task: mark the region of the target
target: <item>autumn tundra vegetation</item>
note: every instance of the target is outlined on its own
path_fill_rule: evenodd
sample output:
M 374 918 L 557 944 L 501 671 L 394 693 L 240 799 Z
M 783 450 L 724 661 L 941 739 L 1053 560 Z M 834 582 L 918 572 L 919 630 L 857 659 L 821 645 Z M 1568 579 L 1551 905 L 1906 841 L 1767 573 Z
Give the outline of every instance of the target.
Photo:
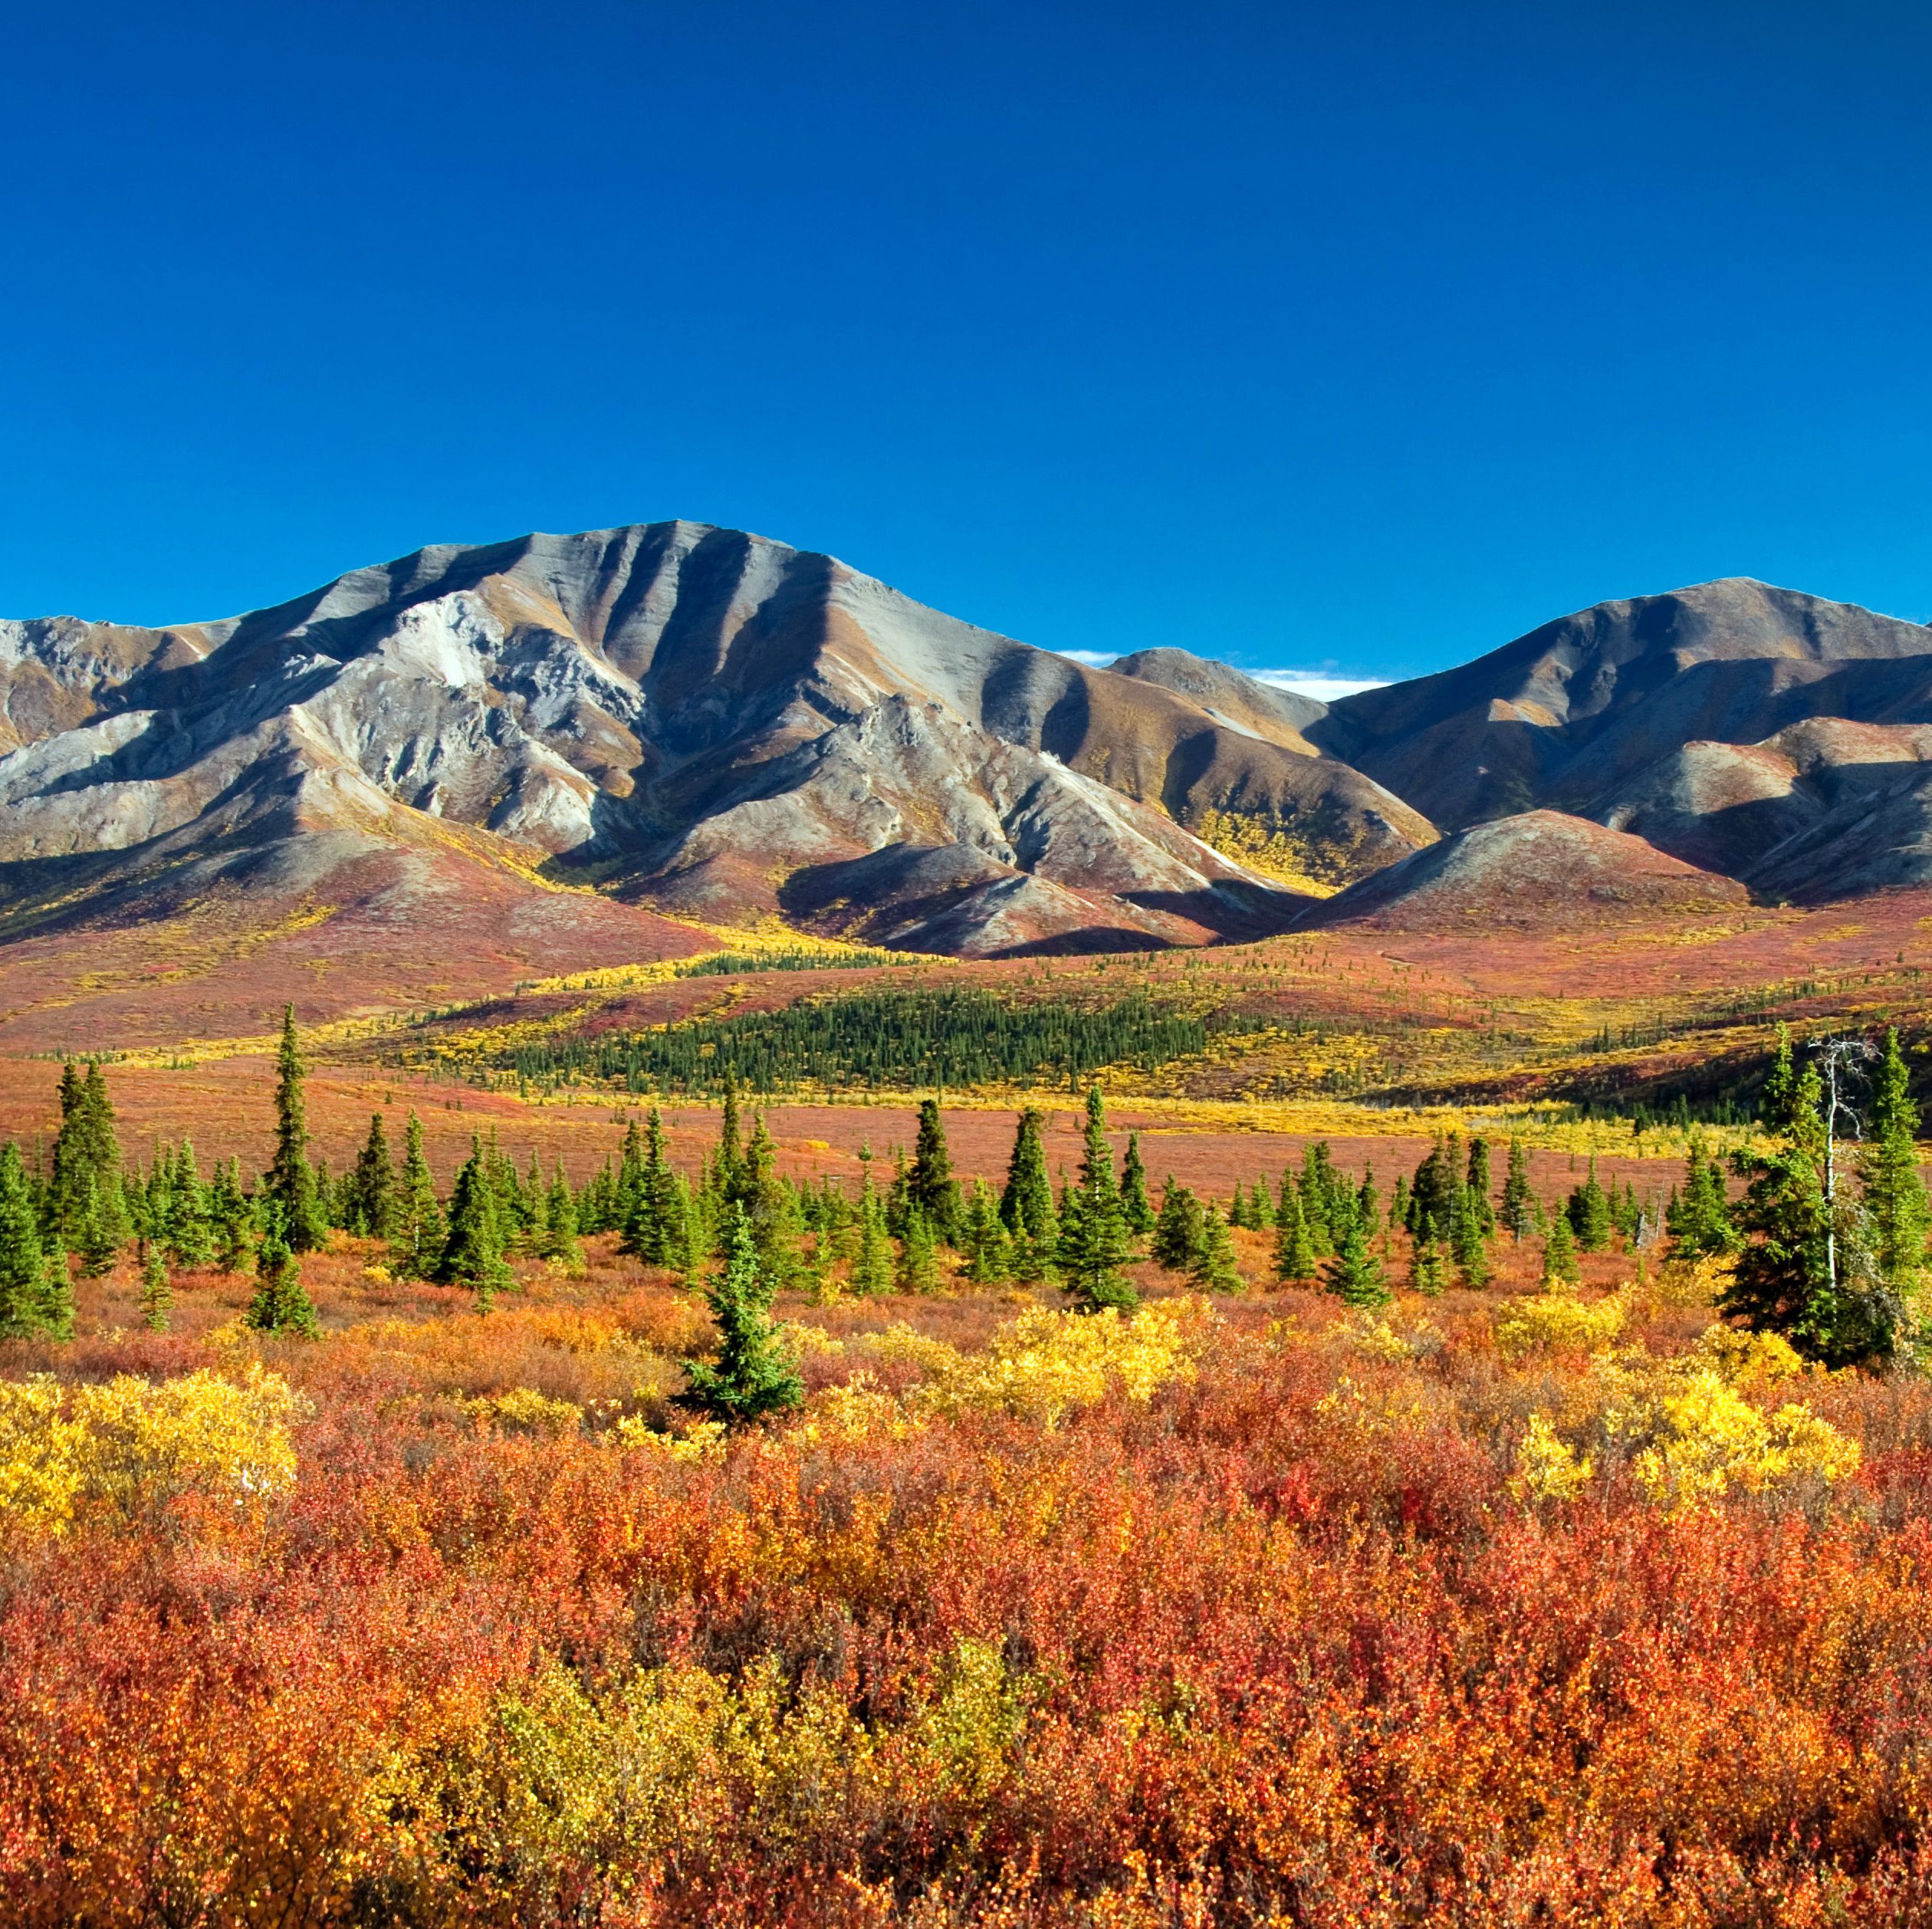
M 791 1017 L 689 1031 L 446 1024 L 356 1047 L 383 1097 L 333 1172 L 317 1156 L 310 1096 L 327 1082 L 294 1017 L 205 1126 L 220 1143 L 247 1108 L 255 1155 L 204 1157 L 187 1134 L 136 1147 L 124 1111 L 160 1073 L 110 1056 L 66 1061 L 0 1166 L 0 1914 L 19 1924 L 1783 1924 L 1921 1921 L 1932 1908 L 1932 1383 L 1914 1041 L 1892 1025 L 1804 1023 L 1765 1033 L 1754 1080 L 1603 1129 L 1569 1109 L 1467 1106 L 1375 1137 L 1252 1133 L 1246 1171 L 1190 1168 L 1185 1119 L 1148 1108 L 1178 1053 L 1216 1064 L 1215 1028 L 1132 992 L 1091 1050 L 1076 1021 L 951 998 L 917 1022 L 807 985 Z M 906 1094 L 912 1132 L 816 1168 L 771 1124 L 786 1077 Z M 578 1120 L 592 1097 L 610 1155 L 506 1145 L 504 1121 Z M 984 1093 L 966 1110 L 917 1078 L 940 1047 L 978 1053 Z M 425 1037 L 461 1039 L 462 1085 L 408 1060 Z M 1674 1149 L 1645 1166 L 1620 1153 L 1648 1129 Z M 699 1093 L 703 1144 L 667 1102 Z

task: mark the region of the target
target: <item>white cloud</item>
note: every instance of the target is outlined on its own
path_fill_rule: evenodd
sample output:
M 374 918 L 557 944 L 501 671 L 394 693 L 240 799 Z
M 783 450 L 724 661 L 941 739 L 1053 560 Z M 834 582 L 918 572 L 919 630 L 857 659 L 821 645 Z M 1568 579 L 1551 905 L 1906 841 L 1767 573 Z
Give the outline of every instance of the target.
M 1286 669 L 1255 670 L 1249 672 L 1257 681 L 1285 688 L 1324 702 L 1332 702 L 1357 692 L 1386 686 L 1391 679 L 1339 678 L 1322 672 Z
M 1118 659 L 1119 652 L 1074 649 L 1067 649 L 1055 652 L 1090 667 L 1100 668 L 1107 667 Z

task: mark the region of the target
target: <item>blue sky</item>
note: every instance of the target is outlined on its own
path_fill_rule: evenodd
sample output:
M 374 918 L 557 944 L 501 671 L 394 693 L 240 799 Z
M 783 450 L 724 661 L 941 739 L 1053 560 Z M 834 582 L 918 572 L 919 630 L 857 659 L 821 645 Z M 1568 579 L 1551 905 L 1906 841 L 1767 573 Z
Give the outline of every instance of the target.
M 233 613 L 419 545 L 685 515 L 830 550 L 939 607 L 1045 646 L 1100 654 L 1172 643 L 1257 669 L 1365 679 L 1436 669 L 1589 602 L 1733 573 L 1756 575 L 1920 619 L 1932 614 L 1932 411 L 1926 356 L 1932 281 L 1932 26 L 1921 7 L 1675 5 L 1014 5 L 422 4 L 114 5 L 13 11 L 0 70 L 7 297 L 0 304 L 0 612 L 164 622 Z

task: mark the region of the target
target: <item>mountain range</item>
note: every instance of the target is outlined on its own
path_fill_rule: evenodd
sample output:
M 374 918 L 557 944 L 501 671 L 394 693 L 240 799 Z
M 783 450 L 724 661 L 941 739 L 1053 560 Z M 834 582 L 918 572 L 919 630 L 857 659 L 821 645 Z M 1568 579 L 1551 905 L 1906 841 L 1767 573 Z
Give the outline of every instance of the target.
M 1556 921 L 1690 902 L 1803 902 L 1932 882 L 1932 629 L 1743 579 L 1595 606 L 1456 669 L 1320 705 L 1177 647 L 1143 650 L 1096 670 L 932 610 L 835 560 L 736 531 L 678 522 L 420 551 L 244 616 L 147 629 L 64 617 L 0 622 L 0 938 L 17 942 L 165 918 L 212 904 L 344 921 L 370 939 L 482 915 L 508 956 L 534 963 L 689 948 L 688 925 L 776 918 L 820 933 L 960 956 L 1205 943 L 1355 917 L 1413 926 L 1467 919 L 1515 879 L 1513 918 Z

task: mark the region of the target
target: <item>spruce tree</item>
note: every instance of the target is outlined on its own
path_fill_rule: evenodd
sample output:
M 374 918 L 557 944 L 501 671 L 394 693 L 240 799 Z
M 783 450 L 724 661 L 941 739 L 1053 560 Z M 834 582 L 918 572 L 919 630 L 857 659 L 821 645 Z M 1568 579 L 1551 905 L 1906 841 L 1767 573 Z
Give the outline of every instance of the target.
M 1200 1248 L 1189 1273 L 1193 1283 L 1204 1291 L 1227 1293 L 1244 1293 L 1247 1283 L 1239 1270 L 1228 1222 L 1210 1204 L 1202 1214 Z
M 1170 1174 L 1164 1187 L 1162 1201 L 1151 1243 L 1151 1256 L 1166 1270 L 1178 1272 L 1191 1271 L 1199 1255 L 1204 1237 L 1204 1217 L 1201 1203 L 1189 1188 L 1178 1184 Z
M 892 1291 L 894 1280 L 894 1256 L 882 1205 L 873 1188 L 869 1172 L 864 1180 L 859 1208 L 859 1240 L 849 1276 L 849 1290 L 860 1296 L 876 1297 Z
M 244 1323 L 252 1329 L 274 1334 L 309 1339 L 319 1338 L 320 1329 L 314 1308 L 301 1280 L 299 1261 L 288 1241 L 284 1218 L 279 1204 L 271 1201 L 267 1208 L 264 1227 L 256 1257 L 258 1286 L 242 1316 Z
M 739 1162 L 737 1199 L 749 1216 L 766 1276 L 780 1289 L 790 1283 L 798 1264 L 799 1216 L 794 1190 L 776 1171 L 777 1149 L 761 1112 L 754 1117 L 753 1130 Z
M 1318 1257 L 1325 1257 L 1334 1253 L 1338 1231 L 1335 1210 L 1339 1190 L 1327 1142 L 1322 1140 L 1305 1148 L 1296 1191 L 1308 1235 Z
M 1581 1276 L 1576 1240 L 1567 1214 L 1558 1213 L 1553 1218 L 1546 1238 L 1540 1282 L 1546 1290 L 1556 1290 L 1579 1284 Z
M 513 1277 L 502 1257 L 503 1244 L 495 1190 L 489 1181 L 486 1156 L 480 1138 L 473 1138 L 472 1154 L 458 1174 L 452 1195 L 447 1234 L 433 1276 L 436 1283 L 467 1285 L 476 1293 L 479 1310 L 487 1310 L 495 1290 L 514 1284 Z
M 1585 1181 L 1572 1191 L 1566 1209 L 1579 1250 L 1584 1252 L 1597 1252 L 1609 1247 L 1613 1227 L 1610 1202 L 1598 1180 L 1595 1154 L 1589 1159 Z
M 391 1250 L 397 1269 L 404 1277 L 429 1280 L 435 1277 L 447 1239 L 443 1216 L 424 1149 L 422 1124 L 414 1109 L 410 1110 L 406 1123 L 404 1162 L 395 1203 Z
M 1465 1188 L 1470 1196 L 1472 1209 L 1485 1237 L 1493 1232 L 1497 1221 L 1490 1199 L 1492 1178 L 1489 1145 L 1486 1139 L 1477 1135 L 1471 1139 L 1468 1151 Z
M 176 1264 L 192 1270 L 209 1267 L 215 1259 L 215 1238 L 210 1218 L 209 1194 L 200 1178 L 192 1142 L 185 1139 L 174 1162 L 165 1229 L 167 1251 Z
M 1327 1290 L 1352 1307 L 1372 1307 L 1386 1305 L 1392 1297 L 1381 1266 L 1370 1250 L 1366 1232 L 1359 1219 L 1351 1216 L 1342 1230 L 1337 1250 L 1324 1270 L 1323 1278 Z
M 1373 1240 L 1382 1230 L 1378 1192 L 1375 1185 L 1372 1166 L 1365 1166 L 1363 1178 L 1355 1193 L 1354 1214 L 1366 1237 Z
M 44 1336 L 63 1341 L 72 1339 L 74 1332 L 75 1310 L 68 1256 L 58 1231 L 47 1237 L 44 1242 L 44 1262 L 38 1311 L 38 1329 Z
M 956 1243 L 961 1209 L 960 1188 L 953 1176 L 941 1110 L 937 1098 L 927 1098 L 920 1102 L 913 1160 L 908 1174 L 908 1195 L 912 1203 L 922 1213 L 935 1237 L 949 1244 Z
M 1281 1193 L 1281 1208 L 1276 1216 L 1273 1263 L 1276 1279 L 1284 1284 L 1309 1283 L 1316 1277 L 1319 1262 L 1309 1237 L 1298 1194 L 1285 1185 Z
M 635 1113 L 626 1117 L 624 1136 L 619 1150 L 611 1211 L 613 1223 L 620 1233 L 627 1231 L 638 1214 L 642 1191 L 647 1154 L 646 1139 L 641 1138 Z
M 371 1114 L 368 1133 L 347 1183 L 343 1220 L 347 1230 L 356 1235 L 388 1242 L 393 1237 L 396 1191 L 396 1176 L 382 1112 Z
M 1137 1238 L 1151 1234 L 1155 1223 L 1155 1214 L 1148 1195 L 1145 1170 L 1138 1146 L 1138 1133 L 1130 1133 L 1122 1165 L 1120 1186 L 1120 1202 L 1122 1217 L 1129 1232 Z
M 1864 1204 L 1871 1222 L 1873 1247 L 1881 1275 L 1900 1300 L 1916 1309 L 1924 1283 L 1932 1215 L 1918 1162 L 1919 1109 L 1910 1096 L 1908 1073 L 1895 1029 L 1888 1031 L 1873 1093 L 1869 1128 L 1858 1164 Z
M 275 1150 L 262 1187 L 268 1200 L 280 1209 L 289 1249 L 297 1254 L 318 1249 L 326 1243 L 327 1231 L 317 1192 L 315 1174 L 308 1161 L 304 1088 L 305 1067 L 301 1054 L 292 1004 L 285 1006 L 282 1034 L 277 1057 Z
M 84 1076 L 70 1063 L 64 1066 L 59 1090 L 62 1120 L 54 1144 L 46 1214 L 48 1224 L 68 1242 L 79 1244 L 89 1210 L 87 1198 L 90 1181 L 94 1192 L 97 1241 L 112 1240 L 117 1250 L 133 1230 L 123 1190 L 122 1158 L 115 1129 L 115 1114 L 100 1065 L 90 1061 Z
M 1715 1161 L 1706 1158 L 1700 1137 L 1692 1132 L 1687 1145 L 1686 1178 L 1682 1190 L 1673 1198 L 1665 1212 L 1665 1225 L 1676 1253 L 1687 1257 L 1723 1254 L 1735 1250 L 1740 1241 L 1731 1218 L 1723 1174 Z
M 112 1270 L 119 1254 L 120 1241 L 110 1218 L 94 1174 L 90 1171 L 82 1174 L 82 1212 L 74 1246 L 84 1278 L 100 1278 Z M 58 1225 L 52 1231 L 58 1237 Z
M 0 1339 L 44 1337 L 54 1331 L 58 1321 L 53 1313 L 61 1282 L 56 1282 L 39 1227 L 38 1217 L 18 1145 L 10 1140 L 0 1150 Z M 64 1277 L 66 1264 L 64 1253 L 58 1263 Z
M 1490 1275 L 1487 1234 L 1483 1216 L 1473 1188 L 1465 1188 L 1459 1192 L 1452 1204 L 1449 1247 L 1463 1285 L 1471 1290 L 1480 1290 L 1487 1283 Z
M 144 1326 L 150 1331 L 164 1332 L 169 1329 L 172 1300 L 171 1279 L 163 1250 L 159 1241 L 150 1241 L 147 1245 L 142 1270 L 140 1305 Z
M 1807 1066 L 1778 1101 L 1785 1122 L 1769 1154 L 1740 1152 L 1733 1163 L 1748 1183 L 1736 1218 L 1747 1241 L 1737 1256 L 1733 1277 L 1719 1301 L 1720 1310 L 1756 1330 L 1779 1332 L 1801 1353 L 1834 1369 L 1891 1354 L 1904 1309 L 1880 1276 L 1878 1264 L 1849 1213 L 1835 1212 L 1825 1191 L 1828 1126 L 1821 1113 L 1823 1088 L 1816 1066 Z
M 683 1208 L 665 1150 L 664 1131 L 659 1111 L 653 1106 L 646 1116 L 640 1168 L 632 1211 L 623 1228 L 623 1249 L 633 1253 L 647 1265 L 673 1264 L 673 1254 L 682 1242 Z
M 1003 1283 L 1010 1275 L 1010 1242 L 998 1212 L 997 1198 L 983 1180 L 974 1180 L 965 1210 L 961 1240 L 961 1250 L 967 1260 L 966 1277 L 971 1283 L 982 1287 Z
M 241 1186 L 238 1159 L 232 1158 L 218 1166 L 210 1196 L 209 1213 L 213 1239 L 215 1264 L 226 1273 L 239 1273 L 251 1265 L 254 1248 L 253 1212 Z
M 540 1256 L 573 1272 L 582 1270 L 583 1259 L 578 1237 L 576 1202 L 560 1160 L 557 1162 L 547 1195 L 543 1239 L 539 1248 Z
M 1020 1112 L 1001 1204 L 1001 1216 L 1011 1234 L 1024 1236 L 1039 1248 L 1050 1247 L 1056 1235 L 1055 1213 L 1043 1139 L 1043 1113 L 1030 1106 Z
M 905 1294 L 928 1294 L 938 1290 L 938 1277 L 935 1231 L 922 1208 L 913 1204 L 905 1209 L 895 1282 L 896 1290 Z
M 1056 1259 L 1066 1290 L 1080 1311 L 1132 1310 L 1138 1305 L 1138 1297 L 1119 1270 L 1137 1256 L 1122 1215 L 1111 1149 L 1106 1137 L 1104 1102 L 1096 1086 L 1088 1094 L 1084 1149 L 1079 1185 L 1061 1221 Z
M 1535 1201 L 1530 1181 L 1527 1149 L 1520 1135 L 1512 1135 L 1509 1142 L 1506 1169 L 1501 1196 L 1500 1223 L 1518 1241 L 1530 1235 L 1535 1227 Z
M 1441 1245 L 1433 1238 L 1412 1241 L 1410 1280 L 1411 1289 L 1421 1295 L 1431 1297 L 1440 1296 L 1447 1285 L 1447 1263 Z
M 682 1362 L 690 1383 L 683 1402 L 728 1425 L 740 1425 L 770 1412 L 794 1408 L 803 1404 L 803 1387 L 770 1314 L 777 1287 L 761 1267 L 754 1231 L 745 1214 L 737 1209 L 731 1218 L 726 1263 L 706 1297 L 718 1328 L 718 1353 L 715 1364 L 687 1359 Z

